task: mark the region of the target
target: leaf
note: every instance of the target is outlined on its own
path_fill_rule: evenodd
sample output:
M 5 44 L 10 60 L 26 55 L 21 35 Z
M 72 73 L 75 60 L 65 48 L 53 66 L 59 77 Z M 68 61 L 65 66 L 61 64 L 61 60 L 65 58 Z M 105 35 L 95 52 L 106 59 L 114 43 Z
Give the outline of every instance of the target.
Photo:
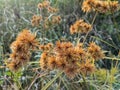
M 59 72 L 56 76 L 45 85 L 41 90 L 47 90 L 47 87 L 48 89 L 50 85 L 59 77 L 60 77 L 60 75 L 64 72 Z

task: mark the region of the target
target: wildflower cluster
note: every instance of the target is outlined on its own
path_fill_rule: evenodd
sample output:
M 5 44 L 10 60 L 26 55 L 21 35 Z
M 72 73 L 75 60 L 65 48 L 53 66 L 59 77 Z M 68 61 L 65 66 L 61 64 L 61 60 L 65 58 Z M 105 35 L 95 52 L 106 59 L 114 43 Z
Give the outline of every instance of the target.
M 70 42 L 63 42 L 57 41 L 56 44 L 52 50 L 48 51 L 44 51 L 41 56 L 40 61 L 40 65 L 43 70 L 51 70 L 56 69 L 63 70 L 65 74 L 69 77 L 75 77 L 76 75 L 81 73 L 87 75 L 87 74 L 91 74 L 95 69 L 94 60 L 101 59 L 105 56 L 104 55 L 102 51 L 99 46 L 95 45 L 97 44 L 91 45 L 92 44 L 91 42 L 88 48 L 83 48 L 81 43 L 80 43 L 76 45 L 74 45 Z M 95 57 L 91 57 L 91 55 L 98 55 Z M 91 47 L 91 51 L 90 49 Z M 93 51 L 92 49 L 93 47 Z
M 31 56 L 30 50 L 34 50 L 38 45 L 38 41 L 34 38 L 36 38 L 32 33 L 31 35 L 30 31 L 25 29 L 26 30 L 24 30 L 20 33 L 16 39 L 16 41 L 15 41 L 11 44 L 11 48 L 12 52 L 10 55 L 10 62 L 7 63 L 8 68 L 9 68 L 14 71 L 17 71 L 20 67 L 24 65 L 30 60 L 30 56 Z
M 118 1 L 109 1 L 95 0 L 86 0 L 83 2 L 82 9 L 85 13 L 86 12 L 97 11 L 101 13 L 114 12 L 118 11 L 119 7 L 119 5 Z
M 92 26 L 89 24 L 85 22 L 83 22 L 85 21 L 81 19 L 77 21 L 72 25 L 71 24 L 70 31 L 71 34 L 78 33 L 86 33 L 92 30 Z
M 35 15 L 32 17 L 31 24 L 32 22 L 32 26 L 39 26 L 39 24 L 42 19 L 42 17 L 40 16 Z
M 47 12 L 54 13 L 58 11 L 59 10 L 55 8 L 51 6 L 50 7 L 50 2 L 45 0 L 46 1 L 42 1 L 44 2 L 38 4 L 38 8 L 41 9 L 47 9 L 49 11 Z
M 50 2 L 48 1 L 43 1 L 43 2 L 38 4 L 38 8 L 41 9 L 42 8 L 46 8 L 50 6 Z
M 35 15 L 33 16 L 31 22 L 33 27 L 34 26 L 41 26 L 45 29 L 48 29 L 54 25 L 59 24 L 61 21 L 61 17 L 58 15 L 55 14 L 59 11 L 57 10 L 59 9 L 52 7 L 50 2 L 45 0 L 46 1 L 42 1 L 44 2 L 38 4 L 38 8 L 40 11 L 40 17 L 39 15 Z

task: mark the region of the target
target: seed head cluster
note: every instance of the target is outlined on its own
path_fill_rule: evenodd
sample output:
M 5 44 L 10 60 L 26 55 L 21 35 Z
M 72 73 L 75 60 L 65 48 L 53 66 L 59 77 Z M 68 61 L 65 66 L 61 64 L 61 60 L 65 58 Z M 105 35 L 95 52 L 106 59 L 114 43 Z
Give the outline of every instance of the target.
M 38 7 L 39 9 L 49 7 L 50 6 L 50 2 L 46 0 L 44 1 L 43 2 L 38 4 Z
M 48 29 L 53 26 L 60 24 L 61 20 L 61 17 L 58 15 L 54 15 L 56 16 L 52 16 L 51 19 L 46 18 L 43 22 L 44 22 L 43 27 L 46 29 Z
M 32 21 L 31 19 L 32 26 L 39 26 L 41 19 L 42 21 L 42 16 L 33 15 L 35 16 L 32 17 Z
M 36 36 L 32 34 L 29 30 L 24 29 L 17 37 L 15 41 L 11 44 L 10 49 L 11 47 L 12 53 L 10 55 L 10 59 L 9 57 L 10 60 L 7 64 L 8 68 L 12 70 L 13 71 L 18 71 L 18 69 L 24 65 L 30 60 L 30 56 L 31 56 L 30 50 L 32 50 L 36 49 L 38 45 L 38 41 L 34 38 L 36 38 Z
M 72 25 L 71 24 L 70 31 L 71 34 L 78 33 L 86 33 L 92 30 L 92 25 L 88 24 L 89 23 L 83 22 L 85 21 L 81 19 L 77 21 Z
M 32 26 L 38 26 L 36 27 L 41 26 L 45 29 L 48 30 L 49 29 L 54 25 L 60 24 L 61 20 L 61 19 L 60 15 L 57 15 L 58 9 L 54 7 L 52 7 L 50 1 L 46 0 L 44 0 L 44 1 L 38 4 L 38 8 L 40 12 L 40 15 L 33 15 L 32 20 L 31 19 Z
M 41 45 L 40 44 L 39 49 L 43 51 L 48 51 L 52 49 L 53 48 L 53 44 L 51 43 L 47 43 L 49 44 Z
M 89 44 L 88 51 L 92 57 L 96 60 L 101 59 L 103 56 L 104 58 L 104 54 L 101 52 L 101 48 L 98 46 L 93 42 L 92 42 Z
M 44 1 L 43 2 L 38 4 L 38 8 L 41 9 L 47 9 L 49 13 L 54 13 L 58 11 L 59 10 L 51 6 L 49 1 L 46 0 Z
M 110 1 L 96 0 L 86 0 L 83 2 L 82 9 L 85 13 L 86 12 L 96 11 L 100 13 L 102 13 L 113 12 L 111 13 L 118 11 L 119 7 L 119 5 L 118 1 L 112 1 L 108 0 Z
M 40 65 L 42 70 L 50 70 L 57 69 L 61 70 L 69 77 L 73 78 L 77 75 L 81 73 L 85 74 L 86 75 L 90 74 L 95 71 L 95 67 L 94 62 L 95 60 L 102 59 L 104 55 L 102 51 L 99 46 L 98 47 L 95 43 L 92 47 L 91 43 L 87 48 L 83 48 L 81 43 L 80 43 L 76 45 L 75 45 L 70 42 L 63 42 L 57 41 L 55 45 L 52 49 L 53 50 L 47 51 L 43 51 L 43 52 L 40 59 Z M 93 48 L 92 52 L 90 52 L 89 48 Z M 91 55 L 93 55 L 96 54 L 96 57 L 91 57 Z M 94 50 L 96 47 L 97 51 Z

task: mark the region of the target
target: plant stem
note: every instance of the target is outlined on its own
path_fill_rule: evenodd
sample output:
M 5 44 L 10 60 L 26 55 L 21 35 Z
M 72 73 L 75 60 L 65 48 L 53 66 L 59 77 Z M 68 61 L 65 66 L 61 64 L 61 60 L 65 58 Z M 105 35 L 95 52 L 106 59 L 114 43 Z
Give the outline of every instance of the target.
M 92 27 L 94 23 L 97 15 L 98 14 L 97 10 L 96 12 L 91 23 Z M 85 42 L 89 33 L 91 32 L 89 31 L 88 31 L 84 39 L 83 44 L 83 46 Z
M 88 90 L 90 89 L 88 88 L 87 83 L 85 77 L 83 73 L 81 73 L 82 77 L 83 80 L 85 85 L 84 86 L 85 89 Z
M 60 77 L 63 72 L 59 72 L 56 76 L 45 85 L 41 90 L 47 90 L 52 83 L 59 77 Z
M 114 58 L 108 57 L 104 57 L 104 59 L 110 59 L 119 61 L 120 59 L 120 58 Z

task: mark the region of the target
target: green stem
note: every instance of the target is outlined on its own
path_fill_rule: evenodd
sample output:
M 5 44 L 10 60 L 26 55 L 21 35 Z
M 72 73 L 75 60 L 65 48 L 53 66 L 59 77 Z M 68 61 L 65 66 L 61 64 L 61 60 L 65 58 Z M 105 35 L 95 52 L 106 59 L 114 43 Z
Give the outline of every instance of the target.
M 84 87 L 86 90 L 89 90 L 85 77 L 83 73 L 81 73 L 84 84 L 85 84 Z
M 60 74 L 61 76 L 63 72 L 59 72 L 56 76 L 45 85 L 41 90 L 47 90 L 50 86 L 50 84 L 51 86 L 53 82 L 59 77 L 60 77 Z
M 20 82 L 18 81 L 17 80 L 19 87 L 20 90 L 24 90 L 22 87 Z
M 94 23 L 97 15 L 99 13 L 97 12 L 96 12 L 91 23 L 92 27 Z M 90 33 L 90 31 L 88 32 L 87 33 L 84 39 L 83 44 L 83 46 L 85 42 L 89 33 Z
M 120 58 L 114 58 L 108 57 L 104 57 L 104 59 L 107 59 L 118 60 L 116 61 L 120 60 Z
M 78 33 L 77 42 L 75 43 L 79 44 L 80 38 L 79 40 L 80 34 L 81 33 Z
M 111 10 L 110 11 L 112 15 L 112 17 L 113 23 L 117 31 L 118 34 L 119 31 L 118 25 L 115 19 L 115 15 L 113 11 L 112 12 L 112 7 L 110 7 Z M 109 7 L 110 5 L 110 0 L 109 2 Z
M 101 38 L 93 36 L 90 37 L 92 37 L 98 40 L 99 40 L 104 43 L 116 49 L 120 49 L 115 46 L 109 43 L 104 40 L 101 39 Z

